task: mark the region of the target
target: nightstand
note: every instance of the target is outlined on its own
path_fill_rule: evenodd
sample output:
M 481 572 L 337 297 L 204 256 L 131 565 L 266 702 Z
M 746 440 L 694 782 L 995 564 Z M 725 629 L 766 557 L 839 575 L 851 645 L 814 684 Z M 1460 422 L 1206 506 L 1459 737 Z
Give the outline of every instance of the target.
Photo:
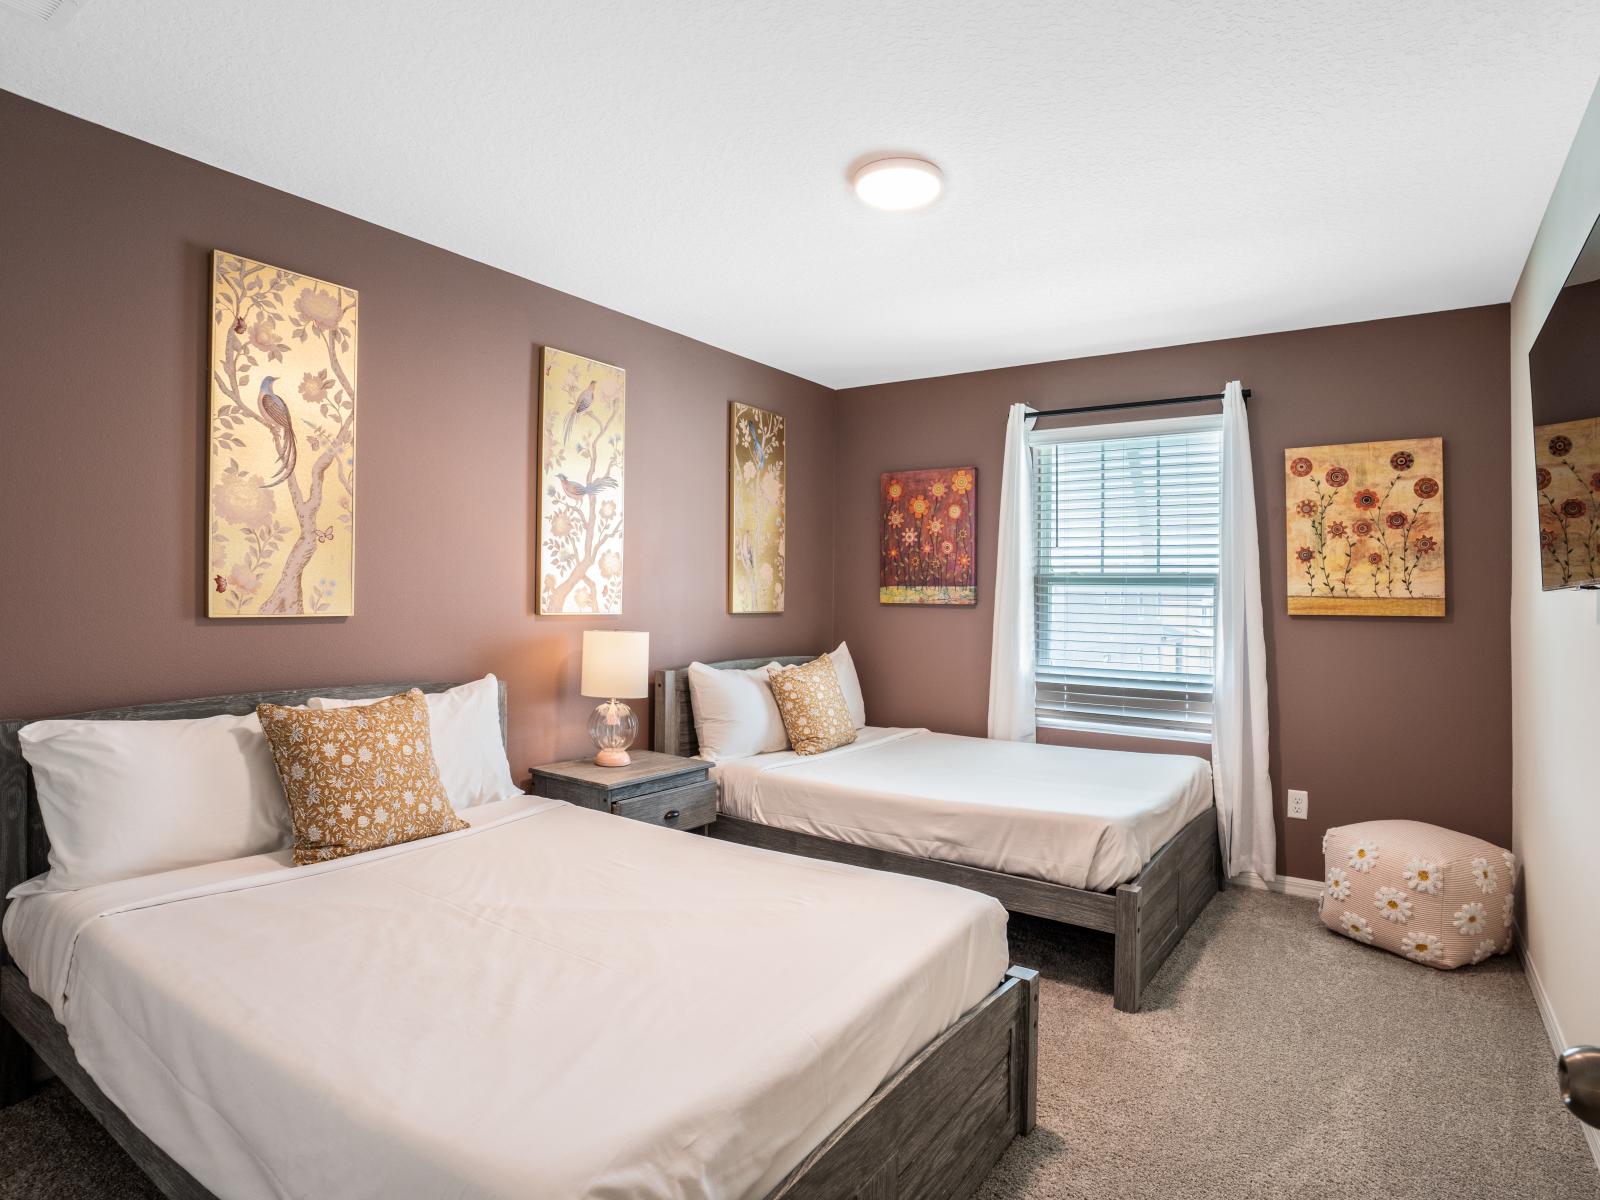
M 551 763 L 532 769 L 532 793 L 669 828 L 691 830 L 710 825 L 716 818 L 717 785 L 708 778 L 709 764 L 702 760 L 648 751 L 631 751 L 632 763 L 623 767 L 600 767 L 588 758 Z

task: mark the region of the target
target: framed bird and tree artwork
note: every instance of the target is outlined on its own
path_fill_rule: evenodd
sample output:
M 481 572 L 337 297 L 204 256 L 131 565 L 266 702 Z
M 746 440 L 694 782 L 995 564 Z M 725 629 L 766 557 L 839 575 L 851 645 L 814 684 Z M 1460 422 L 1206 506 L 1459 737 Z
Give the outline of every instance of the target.
M 786 428 L 784 416 L 735 401 L 730 403 L 729 469 L 729 613 L 734 614 L 778 614 L 784 612 L 786 544 Z
M 624 369 L 546 346 L 543 351 L 540 402 L 541 479 L 538 524 L 538 613 L 542 615 L 614 615 L 622 613 L 624 536 L 625 376 Z
M 351 288 L 219 250 L 212 254 L 208 515 L 207 615 L 222 618 L 340 617 L 354 614 L 354 504 L 359 316 L 357 292 Z

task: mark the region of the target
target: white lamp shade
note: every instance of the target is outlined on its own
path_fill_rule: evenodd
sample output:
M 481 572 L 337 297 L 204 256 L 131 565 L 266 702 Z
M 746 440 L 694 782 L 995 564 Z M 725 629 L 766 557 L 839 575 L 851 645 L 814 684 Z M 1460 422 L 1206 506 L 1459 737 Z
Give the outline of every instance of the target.
M 648 633 L 627 631 L 590 631 L 583 633 L 581 691 L 582 696 L 598 699 L 635 698 L 648 696 Z

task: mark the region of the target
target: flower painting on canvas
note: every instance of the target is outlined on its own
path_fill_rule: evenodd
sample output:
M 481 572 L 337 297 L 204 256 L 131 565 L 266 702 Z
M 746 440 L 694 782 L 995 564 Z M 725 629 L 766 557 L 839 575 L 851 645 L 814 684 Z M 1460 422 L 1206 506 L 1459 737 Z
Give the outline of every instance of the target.
M 1534 427 L 1542 581 L 1545 591 L 1600 582 L 1600 418 L 1587 418 Z
M 977 604 L 975 531 L 976 467 L 891 472 L 880 477 L 880 604 L 961 606 Z
M 207 613 L 213 617 L 331 617 L 352 615 L 358 297 L 353 289 L 216 250 L 212 254 L 208 517 Z
M 1443 442 L 1440 437 L 1289 449 L 1285 453 L 1288 612 L 1293 615 L 1400 616 L 1436 617 L 1446 615 Z
M 540 411 L 541 479 L 538 530 L 539 615 L 588 614 L 613 615 L 622 613 L 623 573 L 623 515 L 625 372 L 621 368 L 548 347 L 543 352 Z
M 729 612 L 734 614 L 779 613 L 784 612 L 786 545 L 786 433 L 784 416 L 735 401 L 730 404 L 729 581 Z

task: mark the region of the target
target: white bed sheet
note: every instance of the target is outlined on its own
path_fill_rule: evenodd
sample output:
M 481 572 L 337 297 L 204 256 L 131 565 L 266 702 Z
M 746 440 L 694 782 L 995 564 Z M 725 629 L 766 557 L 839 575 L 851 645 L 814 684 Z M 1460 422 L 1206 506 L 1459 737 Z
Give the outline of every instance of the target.
M 474 808 L 469 831 L 295 870 L 274 854 L 66 894 L 22 895 L 8 911 L 4 934 L 15 958 L 62 1018 L 80 1062 L 117 1105 L 208 1188 L 226 1197 L 739 1197 L 764 1195 L 884 1080 L 1000 982 L 1007 965 L 1004 912 L 995 901 L 960 889 L 731 845 L 529 797 Z
M 711 772 L 720 785 L 721 812 L 796 832 L 1095 890 L 1106 890 L 1135 877 L 1165 842 L 1213 802 L 1210 763 L 1197 757 L 1083 749 L 947 735 L 924 729 L 865 728 L 852 744 L 811 757 L 783 751 L 720 763 Z

